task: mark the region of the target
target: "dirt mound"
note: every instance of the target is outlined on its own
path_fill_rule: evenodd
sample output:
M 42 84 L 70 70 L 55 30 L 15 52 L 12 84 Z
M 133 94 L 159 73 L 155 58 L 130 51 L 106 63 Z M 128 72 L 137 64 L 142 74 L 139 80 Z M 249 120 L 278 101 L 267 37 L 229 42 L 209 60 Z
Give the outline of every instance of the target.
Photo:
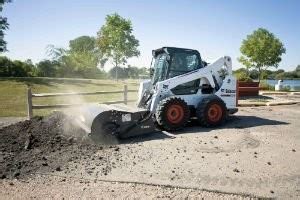
M 65 171 L 66 174 L 70 170 L 69 165 L 71 161 L 71 166 L 78 167 L 75 165 L 83 165 L 88 166 L 83 162 L 88 162 L 89 159 L 95 159 L 96 156 L 101 157 L 101 152 L 110 151 L 116 147 L 112 146 L 109 146 L 94 144 L 87 139 L 84 131 L 77 127 L 73 126 L 72 129 L 68 128 L 68 132 L 66 134 L 65 125 L 71 120 L 59 111 L 47 117 L 38 117 L 11 125 L 0 129 L 0 178 L 21 178 L 36 172 L 44 172 Z M 108 173 L 109 171 L 105 163 L 107 159 L 99 159 L 98 165 L 103 165 L 103 173 Z

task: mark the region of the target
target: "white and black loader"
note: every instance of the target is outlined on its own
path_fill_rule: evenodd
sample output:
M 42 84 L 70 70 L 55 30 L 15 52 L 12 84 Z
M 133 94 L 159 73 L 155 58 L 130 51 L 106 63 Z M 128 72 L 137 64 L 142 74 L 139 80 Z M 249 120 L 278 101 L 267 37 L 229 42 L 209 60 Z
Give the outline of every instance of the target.
M 200 54 L 197 50 L 169 47 L 163 47 L 152 52 L 153 56 L 150 69 L 150 80 L 143 81 L 140 85 L 138 96 L 138 103 L 136 108 L 125 106 L 99 106 L 98 112 L 93 109 L 95 113 L 91 119 L 85 121 L 90 121 L 91 128 L 91 132 L 90 136 L 95 140 L 105 141 L 106 140 L 127 138 L 133 136 L 150 133 L 162 130 L 172 132 L 184 128 L 188 122 L 194 119 L 198 121 L 200 125 L 207 127 L 212 127 L 221 125 L 229 114 L 233 114 L 238 111 L 237 106 L 236 79 L 232 74 L 232 62 L 230 57 L 226 56 L 222 57 L 210 64 L 202 61 Z

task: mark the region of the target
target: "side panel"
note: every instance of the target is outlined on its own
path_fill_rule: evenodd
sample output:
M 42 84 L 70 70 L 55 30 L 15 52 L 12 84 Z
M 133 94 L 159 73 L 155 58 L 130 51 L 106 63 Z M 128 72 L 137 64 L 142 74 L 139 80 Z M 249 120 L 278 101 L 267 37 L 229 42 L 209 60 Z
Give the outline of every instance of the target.
M 214 94 L 218 96 L 225 102 L 225 103 L 228 109 L 236 108 L 236 101 L 237 95 L 236 86 L 237 82 L 235 77 L 230 75 L 224 79 L 224 80 L 222 85 L 219 90 Z
M 226 105 L 227 109 L 236 109 L 236 101 L 237 95 L 236 86 L 237 82 L 235 77 L 231 75 L 228 75 L 223 81 L 223 83 L 218 91 L 213 94 L 216 95 L 222 99 Z M 169 92 L 171 91 L 167 91 L 163 93 L 160 93 L 159 97 L 157 93 L 153 97 L 152 106 L 153 106 L 151 110 L 152 112 L 155 111 L 156 106 L 160 100 L 170 96 L 176 96 L 180 97 L 185 100 L 188 105 L 193 106 L 196 108 L 201 99 L 212 94 L 201 94 L 201 92 L 196 94 L 188 95 L 175 95 L 171 93 Z

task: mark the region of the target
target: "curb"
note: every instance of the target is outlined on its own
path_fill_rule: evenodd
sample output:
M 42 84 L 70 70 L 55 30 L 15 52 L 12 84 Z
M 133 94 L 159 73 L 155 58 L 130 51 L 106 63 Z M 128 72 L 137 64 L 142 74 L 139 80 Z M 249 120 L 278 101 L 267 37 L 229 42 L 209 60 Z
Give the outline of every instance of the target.
M 291 92 L 291 95 L 300 95 L 300 92 Z
M 253 103 L 246 103 L 238 104 L 238 107 L 250 107 L 265 106 L 272 106 L 287 105 L 291 105 L 300 103 L 300 101 L 293 101 L 291 102 L 269 102 L 265 103 L 261 102 Z
M 259 92 L 260 95 L 300 95 L 300 92 L 265 92 L 261 91 L 263 92 Z
M 253 107 L 262 106 L 266 106 L 266 103 L 260 102 L 256 102 L 258 103 L 242 103 L 240 104 L 239 102 L 238 107 Z
M 266 103 L 266 106 L 270 106 L 285 105 L 291 105 L 300 103 L 300 101 L 293 101 L 291 102 L 279 102 L 275 103 L 274 101 L 274 103 L 270 102 Z

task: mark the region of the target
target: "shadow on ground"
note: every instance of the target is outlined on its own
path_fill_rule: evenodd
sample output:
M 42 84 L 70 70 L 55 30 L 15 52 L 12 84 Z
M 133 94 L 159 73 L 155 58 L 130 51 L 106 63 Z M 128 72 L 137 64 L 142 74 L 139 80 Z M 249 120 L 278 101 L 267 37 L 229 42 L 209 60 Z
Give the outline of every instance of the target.
M 233 115 L 235 116 L 230 116 L 223 128 L 247 128 L 260 126 L 269 125 L 285 125 L 289 124 L 289 123 L 281 121 L 273 120 L 259 117 L 255 116 L 237 116 Z
M 189 123 L 185 129 L 181 131 L 172 132 L 172 134 L 177 135 L 189 133 L 193 133 L 200 132 L 202 132 L 198 134 L 209 132 L 216 129 L 239 129 L 255 127 L 260 126 L 265 126 L 272 125 L 270 126 L 279 125 L 286 125 L 290 123 L 274 120 L 259 117 L 255 116 L 235 116 L 235 115 L 229 117 L 225 124 L 219 127 L 212 128 L 200 127 L 196 120 L 193 121 Z M 131 143 L 141 142 L 153 140 L 157 140 L 168 139 L 172 138 L 172 136 L 164 134 L 163 132 L 159 131 L 154 133 L 134 137 L 122 140 L 121 142 L 122 144 Z

